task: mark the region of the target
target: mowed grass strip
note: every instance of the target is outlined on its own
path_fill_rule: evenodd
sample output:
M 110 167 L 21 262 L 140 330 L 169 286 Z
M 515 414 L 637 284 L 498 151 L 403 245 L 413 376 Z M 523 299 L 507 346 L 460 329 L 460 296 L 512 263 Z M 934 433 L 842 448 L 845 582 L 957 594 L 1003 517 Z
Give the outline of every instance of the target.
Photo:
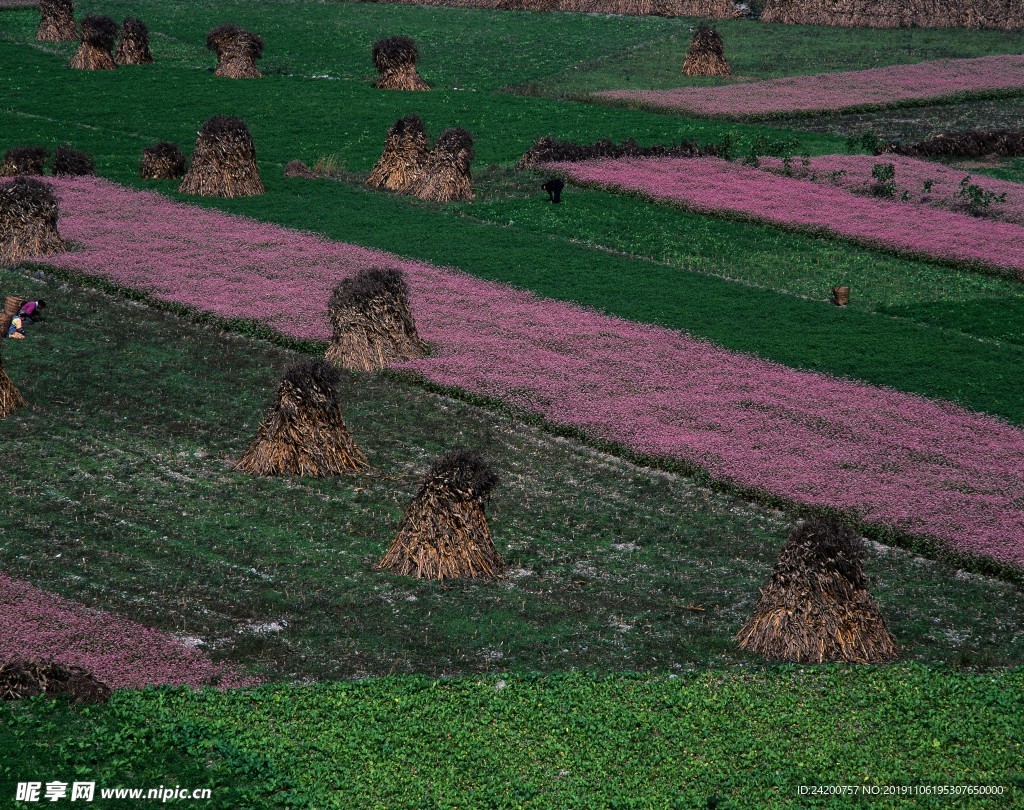
M 495 807 L 563 808 L 567 807 L 790 808 L 864 806 L 864 795 L 811 795 L 799 786 L 848 785 L 880 789 L 870 804 L 880 807 L 1004 807 L 1014 805 L 1024 787 L 1020 763 L 1022 721 L 1016 707 L 1024 681 L 1022 669 L 979 674 L 898 664 L 890 668 L 780 667 L 762 672 L 710 671 L 679 676 L 561 674 L 545 677 L 508 675 L 436 680 L 412 676 L 306 686 L 270 685 L 251 690 L 193 693 L 167 690 L 117 693 L 107 706 L 81 711 L 34 702 L 0 710 L 19 734 L 0 736 L 19 755 L 0 782 L 1 790 L 30 775 L 44 749 L 49 772 L 84 772 L 109 784 L 156 773 L 166 757 L 170 774 L 217 786 L 211 806 L 284 806 L 356 808 Z M 885 786 L 988 786 L 996 795 L 883 794 Z
M 0 423 L 0 437 L 19 470 L 0 497 L 4 510 L 24 517 L 3 526 L 0 567 L 6 574 L 160 629 L 201 640 L 214 659 L 226 659 L 272 677 L 342 677 L 417 672 L 435 675 L 495 671 L 684 669 L 711 664 L 760 662 L 736 650 L 731 638 L 749 616 L 793 519 L 700 486 L 690 479 L 637 467 L 509 419 L 384 377 L 346 375 L 342 393 L 346 423 L 376 471 L 374 476 L 317 480 L 251 478 L 229 469 L 254 436 L 280 374 L 297 354 L 71 286 L 58 286 L 4 271 L 0 288 L 48 300 L 48 323 L 33 326 L 28 340 L 4 343 L 4 366 L 31 404 Z M 1024 620 L 1021 588 L 880 546 L 869 545 L 867 570 L 877 597 L 906 658 L 977 666 L 1016 665 L 1024 661 L 1024 641 L 1009 630 Z M 489 508 L 496 545 L 509 567 L 502 581 L 436 583 L 391 577 L 373 570 L 398 528 L 403 509 L 433 457 L 458 445 L 478 449 L 502 478 Z

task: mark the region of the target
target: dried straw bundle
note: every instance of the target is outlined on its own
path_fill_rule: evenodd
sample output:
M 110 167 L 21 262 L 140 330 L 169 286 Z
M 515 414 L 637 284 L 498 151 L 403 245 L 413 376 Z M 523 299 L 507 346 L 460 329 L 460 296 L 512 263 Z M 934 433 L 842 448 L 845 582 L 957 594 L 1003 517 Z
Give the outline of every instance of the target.
M 835 522 L 812 520 L 798 527 L 790 534 L 767 584 L 761 589 L 754 615 L 736 636 L 740 648 L 761 654 L 765 657 L 803 663 L 842 661 L 853 663 L 882 663 L 896 658 L 895 644 L 877 604 L 868 591 L 859 538 L 851 529 Z
M 317 173 L 311 169 L 303 162 L 299 160 L 292 160 L 284 167 L 284 176 L 290 178 L 294 177 L 313 178 L 317 178 Z
M 889 153 L 922 158 L 951 157 L 1017 157 L 1024 156 L 1024 130 L 1016 129 L 1001 129 L 999 130 L 972 130 L 948 133 L 939 133 L 921 141 L 906 144 L 900 143 L 892 143 L 879 150 L 879 154 Z
M 53 42 L 74 42 L 78 37 L 78 30 L 73 17 L 73 0 L 40 0 L 39 4 L 40 14 L 40 21 L 36 36 L 36 41 Z
M 47 153 L 43 147 L 16 147 L 7 150 L 0 165 L 0 177 L 9 177 L 25 175 L 43 175 Z
M 5 371 L 2 360 L 0 355 L 0 418 L 4 418 L 16 409 L 25 406 L 27 402 Z M 8 327 L 10 323 L 10 315 L 0 316 L 0 321 L 5 321 Z M 6 325 L 3 330 L 6 335 Z
M 111 53 L 117 34 L 117 23 L 108 16 L 88 15 L 81 22 L 81 43 L 75 55 L 68 64 L 69 68 L 84 70 L 109 70 L 117 68 Z
M 762 22 L 853 27 L 890 28 L 912 27 L 987 28 L 1005 30 L 1024 30 L 1024 5 L 1016 0 L 766 0 L 761 17 Z
M 147 179 L 181 179 L 186 173 L 186 160 L 177 144 L 164 141 L 149 147 L 144 148 L 140 164 L 140 177 Z
M 428 161 L 430 153 L 427 133 L 421 117 L 415 113 L 395 122 L 389 130 L 381 157 L 366 180 L 367 185 L 384 188 L 394 191 L 402 191 L 414 184 L 420 177 Z
M 190 168 L 179 188 L 180 193 L 222 197 L 235 197 L 259 195 L 265 191 L 255 158 L 255 148 L 246 124 L 238 118 L 217 115 L 206 121 L 198 134 Z
M 434 580 L 457 578 L 489 578 L 500 574 L 503 562 L 494 545 L 485 514 L 485 501 L 499 479 L 479 455 L 469 450 L 455 450 L 435 460 L 405 513 L 400 530 L 376 568 L 401 575 Z
M 84 668 L 62 664 L 54 661 L 30 660 L 15 660 L 0 668 L 0 700 L 20 700 L 42 694 L 49 696 L 68 695 L 74 703 L 106 702 L 112 694 L 111 688 L 99 680 Z
M 368 269 L 336 284 L 328 306 L 333 328 L 333 336 L 326 354 L 326 360 L 348 370 L 369 372 L 382 369 L 394 362 L 425 357 L 426 345 L 418 335 L 408 301 L 408 294 L 402 271 L 395 269 Z
M 445 131 L 439 136 L 419 178 L 405 191 L 427 201 L 442 202 L 474 199 L 471 184 L 471 164 L 475 156 L 472 136 L 464 128 L 452 128 Z
M 58 254 L 66 251 L 68 247 L 57 231 L 58 203 L 49 185 L 31 178 L 19 177 L 0 186 L 0 265 L 17 263 L 27 258 Z
M 114 56 L 115 62 L 120 65 L 133 65 L 152 64 L 154 60 L 150 50 L 148 30 L 145 24 L 137 18 L 130 16 L 124 18 L 121 30 L 122 34 L 120 42 Z
M 608 159 L 626 157 L 699 157 L 703 152 L 697 143 L 683 140 L 679 144 L 657 145 L 642 148 L 633 138 L 627 139 L 620 144 L 615 144 L 609 139 L 603 139 L 591 144 L 579 144 L 569 141 L 560 141 L 553 137 L 542 137 L 523 155 L 518 164 L 518 168 L 535 168 L 546 162 L 571 162 L 595 159 Z
M 682 73 L 689 76 L 728 76 L 732 74 L 724 53 L 724 44 L 721 35 L 714 27 L 702 24 L 697 29 L 692 39 L 690 49 L 683 66 Z
M 210 30 L 207 35 L 206 46 L 217 54 L 218 60 L 214 75 L 238 79 L 245 78 L 258 78 L 263 77 L 254 61 L 262 57 L 264 44 L 261 37 L 229 22 Z
M 288 368 L 277 387 L 274 404 L 259 428 L 258 435 L 236 464 L 235 469 L 249 474 L 266 476 L 287 475 L 323 477 L 367 470 L 370 465 L 356 445 L 344 422 L 337 390 L 339 372 L 321 359 L 297 362 Z
M 411 91 L 428 91 L 430 88 L 418 74 L 415 65 L 418 59 L 418 50 L 414 41 L 408 37 L 398 36 L 379 40 L 372 47 L 372 57 L 379 76 L 376 85 L 378 89 L 406 90 Z
M 61 145 L 55 150 L 54 159 L 52 165 L 52 171 L 54 176 L 89 176 L 95 174 L 94 162 L 91 156 L 86 152 L 72 148 L 66 145 Z

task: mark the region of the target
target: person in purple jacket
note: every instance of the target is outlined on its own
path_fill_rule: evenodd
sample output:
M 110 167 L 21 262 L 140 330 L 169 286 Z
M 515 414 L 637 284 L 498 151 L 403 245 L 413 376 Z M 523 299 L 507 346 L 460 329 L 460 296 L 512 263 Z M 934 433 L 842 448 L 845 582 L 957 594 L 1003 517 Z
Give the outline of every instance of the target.
M 42 308 L 46 306 L 45 301 L 41 300 L 31 300 L 23 304 L 19 312 L 19 317 L 25 320 L 25 326 L 42 320 Z

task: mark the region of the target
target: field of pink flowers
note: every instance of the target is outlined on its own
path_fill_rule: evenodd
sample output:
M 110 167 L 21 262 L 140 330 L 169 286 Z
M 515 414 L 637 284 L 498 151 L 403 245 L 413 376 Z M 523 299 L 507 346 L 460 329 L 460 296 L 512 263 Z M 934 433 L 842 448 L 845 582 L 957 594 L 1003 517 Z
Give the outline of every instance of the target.
M 100 611 L 95 611 L 23 582 L 12 580 L 0 574 L 0 662 L 28 658 L 54 659 L 62 663 L 84 667 L 112 688 L 142 688 L 148 685 L 183 684 L 197 687 L 213 683 L 225 687 L 254 685 L 256 680 L 236 673 L 232 669 L 212 663 L 202 652 L 169 635 Z
M 167 200 L 156 193 L 132 191 L 93 177 L 56 180 L 63 235 L 83 243 L 83 249 L 51 259 L 50 263 L 101 277 L 227 317 L 257 318 L 294 337 L 326 339 L 330 332 L 326 303 L 333 284 L 364 266 L 400 267 L 408 278 L 413 311 L 422 335 L 437 346 L 436 355 L 404 365 L 434 382 L 510 402 L 558 422 L 647 453 L 698 463 L 717 477 L 803 503 L 857 512 L 868 520 L 936 538 L 953 549 L 1022 567 L 1024 558 L 1024 432 L 1001 421 L 944 403 L 818 374 L 803 372 L 723 349 L 672 330 L 628 322 L 439 267 Z
M 1024 225 L 1024 185 L 977 174 L 936 162 L 897 155 L 828 155 L 811 158 L 806 164 L 799 160 L 793 161 L 788 170 L 781 159 L 770 157 L 760 158 L 760 168 L 779 174 L 789 174 L 797 178 L 834 186 L 859 193 L 870 194 L 874 179 L 871 173 L 876 164 L 892 164 L 894 168 L 894 198 L 902 201 L 906 191 L 906 202 L 961 212 L 969 212 L 967 201 L 961 193 L 961 184 L 966 177 L 970 184 L 997 196 L 1005 194 L 1005 202 L 994 202 L 977 213 L 988 218 Z
M 732 84 L 715 87 L 689 87 L 666 90 L 616 90 L 597 93 L 597 97 L 638 102 L 647 105 L 707 115 L 729 117 L 767 116 L 804 112 L 831 111 L 860 107 L 896 105 L 903 102 L 939 99 L 971 93 L 1024 88 L 1024 55 L 997 55 L 970 59 L 938 60 L 915 64 Z
M 1024 227 L 1011 223 L 977 218 L 967 214 L 903 204 L 896 200 L 853 195 L 841 189 L 713 158 L 625 158 L 621 159 L 547 164 L 549 168 L 564 173 L 579 182 L 639 193 L 655 200 L 672 202 L 698 212 L 715 214 L 729 213 L 790 228 L 830 234 L 903 253 L 1012 270 L 1024 279 Z

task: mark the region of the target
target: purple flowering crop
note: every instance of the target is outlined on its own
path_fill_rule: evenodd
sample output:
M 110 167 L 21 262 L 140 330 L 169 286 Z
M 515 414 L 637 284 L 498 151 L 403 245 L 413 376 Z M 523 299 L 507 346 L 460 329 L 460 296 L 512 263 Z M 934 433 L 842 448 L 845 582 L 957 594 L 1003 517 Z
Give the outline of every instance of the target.
M 215 681 L 222 687 L 249 686 L 259 681 L 237 673 L 228 667 L 212 663 L 205 654 L 172 636 L 104 612 L 90 609 L 24 582 L 12 580 L 0 573 L 0 622 L 4 628 L 0 636 L 0 665 L 12 659 L 41 658 L 84 667 L 112 688 L 142 688 L 149 685 L 182 684 L 198 687 Z
M 833 111 L 854 107 L 895 104 L 906 101 L 944 98 L 965 93 L 1024 88 L 1024 55 L 996 55 L 976 58 L 931 61 L 914 64 L 731 84 L 714 87 L 688 87 L 665 90 L 616 90 L 597 93 L 597 97 L 640 102 L 653 106 L 708 115 L 731 117 L 760 116 L 798 112 Z
M 673 330 L 629 322 L 440 267 L 167 200 L 156 193 L 132 191 L 95 177 L 54 180 L 61 204 L 61 235 L 84 243 L 84 249 L 48 259 L 49 263 L 100 276 L 227 317 L 257 318 L 296 338 L 326 339 L 331 334 L 326 304 L 333 284 L 367 266 L 395 267 L 405 271 L 419 332 L 439 348 L 435 356 L 402 364 L 435 382 L 503 400 L 645 453 L 696 462 L 718 477 L 802 503 L 856 511 L 870 521 L 937 538 L 958 551 L 1024 567 L 1024 431 L 996 419 L 941 402 L 787 367 L 727 350 Z M 852 194 L 748 169 L 761 180 L 791 182 L 856 201 Z

